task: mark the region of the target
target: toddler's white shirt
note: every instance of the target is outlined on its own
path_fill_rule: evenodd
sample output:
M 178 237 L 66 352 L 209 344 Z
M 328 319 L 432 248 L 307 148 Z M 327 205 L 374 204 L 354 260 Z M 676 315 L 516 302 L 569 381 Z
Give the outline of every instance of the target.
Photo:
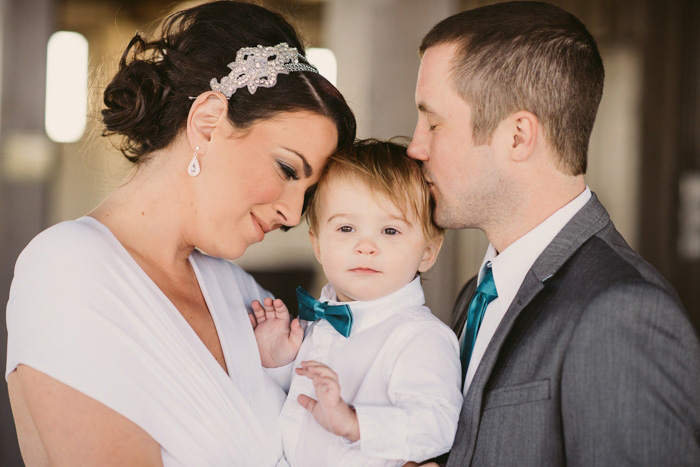
M 351 334 L 347 339 L 340 334 L 325 320 L 307 323 L 304 341 L 294 363 L 281 368 L 268 370 L 288 393 L 280 418 L 285 454 L 291 466 L 401 466 L 406 460 L 421 461 L 448 451 L 452 445 L 463 399 L 460 389 L 461 371 L 457 339 L 452 330 L 437 318 L 425 306 L 419 277 L 394 293 L 373 301 L 337 302 L 334 288 L 329 284 L 322 289 L 321 302 L 349 304 L 353 312 L 354 322 Z M 355 407 L 359 420 L 361 440 L 352 443 L 323 429 L 297 401 L 297 395 L 305 394 L 316 399 L 312 380 L 292 372 L 303 360 L 314 360 L 326 364 L 338 374 L 342 398 Z

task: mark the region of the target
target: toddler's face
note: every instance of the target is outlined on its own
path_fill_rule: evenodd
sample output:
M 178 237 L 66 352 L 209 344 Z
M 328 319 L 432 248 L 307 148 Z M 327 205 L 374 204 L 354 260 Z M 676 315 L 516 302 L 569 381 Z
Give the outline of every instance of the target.
M 435 261 L 440 242 L 427 242 L 421 224 L 413 215 L 406 221 L 397 207 L 382 194 L 375 193 L 362 181 L 353 177 L 331 179 L 322 192 L 318 212 L 317 234 L 310 232 L 315 254 L 322 266 L 327 279 L 332 283 L 341 301 L 359 300 L 364 301 L 376 299 L 387 295 L 399 289 L 413 280 L 417 272 L 427 271 Z

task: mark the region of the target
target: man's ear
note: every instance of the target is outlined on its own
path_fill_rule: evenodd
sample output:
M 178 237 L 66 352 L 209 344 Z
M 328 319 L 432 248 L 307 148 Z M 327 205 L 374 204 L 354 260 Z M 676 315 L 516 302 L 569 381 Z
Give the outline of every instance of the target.
M 322 263 L 321 258 L 320 247 L 318 238 L 315 234 L 312 229 L 309 229 L 308 234 L 309 232 L 309 237 L 311 242 L 314 254 L 317 260 L 321 265 Z
M 209 91 L 201 94 L 194 100 L 190 109 L 187 122 L 187 136 L 191 145 L 200 147 L 200 154 L 204 153 L 213 133 L 216 128 L 224 123 L 231 125 L 228 121 L 228 101 L 223 94 L 217 92 Z
M 512 141 L 512 145 L 510 149 L 512 161 L 520 162 L 526 161 L 532 153 L 537 142 L 539 120 L 533 113 L 526 111 L 518 111 L 509 117 L 511 123 L 510 128 Z
M 427 246 L 421 258 L 418 269 L 418 272 L 425 272 L 429 270 L 434 264 L 437 259 L 440 250 L 444 240 L 444 236 L 440 236 L 430 241 L 429 241 Z

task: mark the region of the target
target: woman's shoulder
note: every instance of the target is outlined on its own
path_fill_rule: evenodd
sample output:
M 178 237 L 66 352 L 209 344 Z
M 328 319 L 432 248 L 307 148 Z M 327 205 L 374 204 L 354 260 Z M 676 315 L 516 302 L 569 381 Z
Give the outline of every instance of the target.
M 100 277 L 119 256 L 115 244 L 116 240 L 106 227 L 91 217 L 83 217 L 76 220 L 64 221 L 50 227 L 37 235 L 25 248 L 19 256 L 15 265 L 13 284 L 18 283 L 26 279 L 35 284 L 45 280 L 54 283 L 70 283 L 90 281 L 99 281 Z
M 107 228 L 91 217 L 83 217 L 76 220 L 63 221 L 48 228 L 34 237 L 23 251 L 21 255 L 39 255 L 49 257 L 65 254 L 93 254 L 97 251 L 107 250 L 109 244 L 105 229 Z

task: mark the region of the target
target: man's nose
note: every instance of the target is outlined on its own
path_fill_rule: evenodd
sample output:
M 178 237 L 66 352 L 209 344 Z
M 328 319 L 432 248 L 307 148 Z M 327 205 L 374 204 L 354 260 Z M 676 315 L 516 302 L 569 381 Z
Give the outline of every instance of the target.
M 413 159 L 423 162 L 428 160 L 427 152 L 423 143 L 423 139 L 419 125 L 414 132 L 413 138 L 407 149 L 407 155 Z

